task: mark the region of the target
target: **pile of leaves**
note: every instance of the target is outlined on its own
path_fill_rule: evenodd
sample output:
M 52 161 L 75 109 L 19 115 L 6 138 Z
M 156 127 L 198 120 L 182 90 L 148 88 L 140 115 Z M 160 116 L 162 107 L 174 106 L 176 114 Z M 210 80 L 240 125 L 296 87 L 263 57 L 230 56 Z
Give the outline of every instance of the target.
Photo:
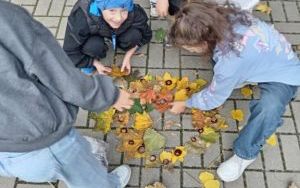
M 115 133 L 119 140 L 117 151 L 123 152 L 126 160 L 137 158 L 144 158 L 146 167 L 153 167 L 162 166 L 171 169 L 177 161 L 182 163 L 187 153 L 203 153 L 211 144 L 216 142 L 219 137 L 218 131 L 227 127 L 225 120 L 219 113 L 218 110 L 207 111 L 203 112 L 192 108 L 192 124 L 195 129 L 196 135 L 183 145 L 166 150 L 166 138 L 155 130 L 155 122 L 150 115 L 153 110 L 162 113 L 170 109 L 172 101 L 185 101 L 193 94 L 200 91 L 208 83 L 202 79 L 191 80 L 187 77 L 178 78 L 173 76 L 167 72 L 160 76 L 147 75 L 142 77 L 135 72 L 131 75 L 122 74 L 117 66 L 113 66 L 111 76 L 114 77 L 115 84 L 131 93 L 134 100 L 134 104 L 131 109 L 124 112 L 119 112 L 112 108 L 102 113 L 91 113 L 90 118 L 96 121 L 95 129 L 108 133 L 111 129 L 111 125 L 116 125 Z

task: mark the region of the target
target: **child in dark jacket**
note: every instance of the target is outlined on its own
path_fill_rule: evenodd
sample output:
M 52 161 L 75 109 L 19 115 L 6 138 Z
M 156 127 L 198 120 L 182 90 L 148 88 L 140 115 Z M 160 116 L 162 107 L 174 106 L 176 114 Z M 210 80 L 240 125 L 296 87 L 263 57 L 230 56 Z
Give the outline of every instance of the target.
M 138 4 L 133 4 L 133 0 L 79 0 L 75 5 L 69 17 L 65 37 L 63 48 L 77 68 L 91 68 L 95 67 L 100 74 L 104 74 L 111 70 L 101 64 L 100 59 L 105 58 L 108 47 L 105 41 L 105 38 L 111 40 L 113 48 L 119 47 L 126 52 L 122 65 L 122 72 L 126 69 L 130 72 L 131 67 L 130 62 L 132 56 L 137 49 L 150 41 L 152 37 L 152 32 L 147 22 L 148 18 L 144 10 Z

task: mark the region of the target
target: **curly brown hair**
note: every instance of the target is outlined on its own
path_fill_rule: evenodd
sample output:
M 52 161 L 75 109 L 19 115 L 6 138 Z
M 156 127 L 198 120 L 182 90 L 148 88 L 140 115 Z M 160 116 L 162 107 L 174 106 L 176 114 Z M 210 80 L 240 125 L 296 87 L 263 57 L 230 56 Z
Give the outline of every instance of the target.
M 176 46 L 181 47 L 185 45 L 188 46 L 198 46 L 206 42 L 208 46 L 208 51 L 207 55 L 212 55 L 215 48 L 218 43 L 224 55 L 225 54 L 230 51 L 236 51 L 234 47 L 234 43 L 242 37 L 238 34 L 234 33 L 233 28 L 234 24 L 239 24 L 249 26 L 252 24 L 249 12 L 246 12 L 234 7 L 233 5 L 229 4 L 222 6 L 212 3 L 197 0 L 195 1 L 187 2 L 179 11 L 175 16 L 175 20 L 170 29 L 169 34 L 169 42 Z

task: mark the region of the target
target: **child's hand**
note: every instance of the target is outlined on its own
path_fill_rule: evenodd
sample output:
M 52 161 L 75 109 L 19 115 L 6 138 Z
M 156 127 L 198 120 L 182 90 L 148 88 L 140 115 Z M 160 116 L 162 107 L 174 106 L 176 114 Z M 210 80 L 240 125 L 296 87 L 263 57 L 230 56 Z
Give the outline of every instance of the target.
M 113 106 L 115 108 L 119 111 L 123 111 L 125 109 L 130 109 L 134 103 L 132 99 L 131 100 L 131 95 L 127 92 L 126 91 L 121 89 L 120 92 L 119 97 L 116 102 Z
M 185 105 L 185 101 L 179 101 L 171 103 L 172 107 L 170 110 L 170 112 L 175 114 L 179 114 L 184 112 L 186 107 Z
M 131 71 L 131 65 L 130 58 L 126 56 L 125 56 L 123 60 L 122 67 L 121 68 L 121 72 L 124 72 L 125 70 L 126 69 L 129 75 Z
M 112 71 L 111 68 L 107 67 L 106 67 L 99 61 L 95 59 L 94 58 L 93 64 L 94 68 L 95 66 L 99 74 L 104 75 L 108 75 L 106 74 Z
M 169 1 L 167 0 L 157 0 L 156 8 L 157 12 L 160 17 L 166 17 L 168 14 L 169 5 Z

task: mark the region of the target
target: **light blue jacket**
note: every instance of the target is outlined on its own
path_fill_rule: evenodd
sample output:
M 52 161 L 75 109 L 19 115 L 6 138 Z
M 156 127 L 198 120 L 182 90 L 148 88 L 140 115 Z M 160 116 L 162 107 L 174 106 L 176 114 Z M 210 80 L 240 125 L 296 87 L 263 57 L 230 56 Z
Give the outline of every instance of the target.
M 241 40 L 235 45 L 240 54 L 238 55 L 234 52 L 230 52 L 223 56 L 217 44 L 217 46 L 214 52 L 213 58 L 216 63 L 214 67 L 214 76 L 209 86 L 201 91 L 193 95 L 186 103 L 187 106 L 204 110 L 209 110 L 218 107 L 224 103 L 231 94 L 235 87 L 246 82 L 254 82 L 258 83 L 267 82 L 278 82 L 296 86 L 300 86 L 300 62 L 297 56 L 293 51 L 290 44 L 283 35 L 282 35 L 270 25 L 259 20 L 254 20 L 252 26 L 248 27 L 239 25 L 235 27 L 235 31 L 243 36 Z

